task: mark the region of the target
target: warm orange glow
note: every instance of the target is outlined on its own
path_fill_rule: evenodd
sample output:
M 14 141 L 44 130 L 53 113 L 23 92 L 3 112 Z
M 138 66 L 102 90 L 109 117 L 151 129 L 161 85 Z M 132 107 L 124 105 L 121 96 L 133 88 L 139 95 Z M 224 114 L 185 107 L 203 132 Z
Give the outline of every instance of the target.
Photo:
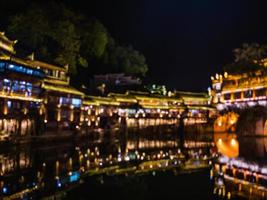
M 239 154 L 239 143 L 236 139 L 236 135 L 234 134 L 230 134 L 224 133 L 226 134 L 214 134 L 214 139 L 219 152 L 226 156 L 230 158 L 234 158 L 238 156 Z
M 72 108 L 70 111 L 70 115 L 69 120 L 72 122 L 74 119 L 74 110 Z
M 59 122 L 61 119 L 61 109 L 58 109 L 57 112 L 57 121 Z

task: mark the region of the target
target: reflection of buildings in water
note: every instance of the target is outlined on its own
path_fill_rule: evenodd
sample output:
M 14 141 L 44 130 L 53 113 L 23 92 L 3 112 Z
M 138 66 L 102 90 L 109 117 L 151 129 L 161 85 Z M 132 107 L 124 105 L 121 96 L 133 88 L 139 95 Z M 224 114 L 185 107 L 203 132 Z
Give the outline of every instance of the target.
M 242 157 L 249 160 L 254 160 L 258 158 L 259 159 L 265 157 L 267 153 L 267 138 L 263 137 L 257 138 L 259 137 L 244 137 L 239 139 L 240 149 L 240 157 Z
M 180 158 L 180 151 L 177 147 L 178 145 L 176 140 L 167 138 L 165 134 L 163 140 L 155 137 L 149 139 L 139 136 L 138 139 L 134 138 L 125 138 L 127 152 L 121 154 L 116 151 L 102 151 L 101 145 L 105 147 L 105 144 L 87 143 L 83 145 L 79 143 L 79 146 L 67 145 L 41 147 L 34 149 L 29 148 L 13 150 L 6 154 L 0 154 L 0 166 L 1 174 L 4 178 L 2 184 L 0 181 L 0 186 L 7 186 L 11 194 L 19 192 L 23 189 L 32 187 L 34 185 L 40 186 L 41 192 L 51 191 L 49 190 L 55 191 L 56 187 L 63 188 L 64 184 L 69 185 L 71 178 L 69 177 L 75 178 L 73 175 L 85 172 L 88 170 L 98 170 L 102 167 L 118 166 L 120 162 L 136 161 L 141 160 L 146 162 L 149 161 L 164 159 L 171 159 L 175 165 L 179 163 L 175 158 Z M 154 168 L 160 167 L 156 161 Z M 145 151 L 149 149 L 153 149 L 153 151 Z M 13 188 L 11 192 L 11 187 Z
M 150 118 L 152 119 L 146 118 L 137 118 L 139 119 L 132 118 L 128 118 L 127 121 L 127 127 L 141 127 L 139 128 L 151 126 L 166 125 L 172 125 L 177 124 L 177 119 L 172 119 L 174 118 L 169 119 L 155 118 L 156 119 Z
M 221 154 L 230 158 L 234 158 L 239 156 L 239 143 L 237 139 L 235 138 L 237 137 L 236 134 L 222 133 L 214 133 L 214 141 L 218 150 Z
M 263 158 L 266 156 L 267 152 L 267 138 L 261 137 L 241 137 L 237 139 L 237 135 L 235 134 L 223 133 L 215 133 L 214 136 L 214 141 L 219 151 L 225 156 L 226 156 L 230 158 L 241 157 L 245 159 L 252 160 Z
M 32 162 L 28 152 L 24 151 L 22 151 L 20 152 L 14 153 L 6 155 L 0 155 L 0 172 L 2 176 L 9 174 L 15 172 L 13 171 L 21 170 L 25 169 L 31 166 Z
M 33 133 L 33 126 L 34 122 L 33 120 L 25 119 L 21 121 L 21 124 L 20 126 L 19 123 L 20 123 L 18 120 L 12 119 L 0 119 L 0 136 L 3 135 L 10 135 L 15 134 L 19 131 L 17 130 L 20 129 L 20 133 L 22 136 L 30 134 L 32 131 Z
M 172 148 L 177 147 L 178 145 L 177 141 L 173 140 L 149 140 L 142 138 L 142 140 L 141 138 L 137 144 L 136 141 L 132 140 L 127 141 L 127 149 L 131 150 L 140 149 L 145 149 L 162 148 L 167 148 L 165 147 Z

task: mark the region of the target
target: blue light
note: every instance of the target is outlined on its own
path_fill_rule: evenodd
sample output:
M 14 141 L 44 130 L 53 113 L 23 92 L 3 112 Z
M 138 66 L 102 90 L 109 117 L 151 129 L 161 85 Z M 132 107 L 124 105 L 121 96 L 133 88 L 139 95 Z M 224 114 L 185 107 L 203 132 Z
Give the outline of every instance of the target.
M 9 109 L 10 107 L 11 109 L 12 103 L 11 101 L 7 101 L 7 105 Z
M 3 71 L 5 67 L 5 63 L 0 62 L 0 67 L 1 71 Z
M 79 180 L 80 176 L 80 173 L 78 172 L 73 172 L 71 176 L 70 177 L 70 182 L 74 182 L 78 180 Z
M 6 194 L 7 194 L 8 190 L 7 187 L 3 187 L 2 190 L 3 193 Z
M 9 70 L 17 72 L 22 73 L 29 75 L 37 76 L 42 77 L 44 77 L 44 72 L 43 72 L 39 70 L 31 69 L 23 66 L 12 64 L 7 64 L 7 69 L 9 69 Z
M 81 99 L 73 98 L 72 101 L 72 105 L 76 107 L 80 107 L 81 103 Z
M 58 182 L 57 185 L 57 187 L 61 188 L 60 187 L 62 186 L 61 182 Z

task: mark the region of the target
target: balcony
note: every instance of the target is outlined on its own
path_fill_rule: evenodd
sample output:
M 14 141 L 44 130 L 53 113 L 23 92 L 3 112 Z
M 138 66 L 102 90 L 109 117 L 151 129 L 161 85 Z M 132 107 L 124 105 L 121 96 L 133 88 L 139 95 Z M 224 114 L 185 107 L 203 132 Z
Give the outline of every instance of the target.
M 0 98 L 14 99 L 18 100 L 27 101 L 41 102 L 42 100 L 39 98 L 40 90 L 39 88 L 34 88 L 30 91 L 32 92 L 22 91 L 12 91 L 4 87 L 0 87 Z

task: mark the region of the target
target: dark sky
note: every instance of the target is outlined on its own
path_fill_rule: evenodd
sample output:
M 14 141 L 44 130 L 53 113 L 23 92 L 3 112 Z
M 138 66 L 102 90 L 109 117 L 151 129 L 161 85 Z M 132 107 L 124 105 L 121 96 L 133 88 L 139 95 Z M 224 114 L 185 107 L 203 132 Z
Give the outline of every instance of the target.
M 101 20 L 108 29 L 114 38 L 124 44 L 131 44 L 146 56 L 149 67 L 148 77 L 155 82 L 161 84 L 165 84 L 171 88 L 176 88 L 180 90 L 188 90 L 197 91 L 206 90 L 210 83 L 210 76 L 215 73 L 221 70 L 223 65 L 232 61 L 232 49 L 239 47 L 245 42 L 254 42 L 265 43 L 267 39 L 267 2 L 254 0 L 249 1 L 241 0 L 188 0 L 184 1 L 174 0 L 117 0 L 73 1 L 69 0 L 70 4 L 75 6 L 80 11 L 90 16 L 94 15 Z M 88 5 L 84 4 L 89 1 Z
M 244 0 L 186 0 L 182 1 L 176 0 L 64 0 L 73 8 L 89 16 L 96 16 L 107 28 L 113 37 L 122 44 L 132 44 L 134 48 L 143 53 L 147 59 L 149 67 L 148 78 L 152 81 L 159 84 L 164 84 L 171 89 L 198 91 L 205 91 L 210 84 L 210 76 L 215 73 L 220 71 L 223 65 L 232 61 L 232 49 L 239 47 L 245 42 L 253 42 L 266 43 L 267 37 L 267 1 L 252 0 L 248 1 Z

